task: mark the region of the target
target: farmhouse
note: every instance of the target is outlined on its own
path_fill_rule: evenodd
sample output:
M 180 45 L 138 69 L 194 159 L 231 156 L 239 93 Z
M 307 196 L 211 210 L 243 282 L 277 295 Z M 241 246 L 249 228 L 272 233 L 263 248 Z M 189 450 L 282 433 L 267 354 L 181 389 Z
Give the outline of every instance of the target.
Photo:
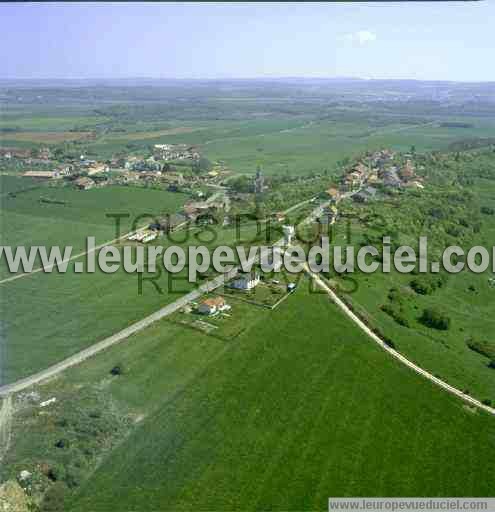
M 250 271 L 252 272 L 242 274 L 237 277 L 231 282 L 230 287 L 237 289 L 246 290 L 251 290 L 259 284 L 260 280 L 260 275 L 254 271 Z
M 223 311 L 230 309 L 230 307 L 225 301 L 224 297 L 215 297 L 206 299 L 199 304 L 198 309 L 198 313 L 206 315 L 212 315 L 218 312 Z

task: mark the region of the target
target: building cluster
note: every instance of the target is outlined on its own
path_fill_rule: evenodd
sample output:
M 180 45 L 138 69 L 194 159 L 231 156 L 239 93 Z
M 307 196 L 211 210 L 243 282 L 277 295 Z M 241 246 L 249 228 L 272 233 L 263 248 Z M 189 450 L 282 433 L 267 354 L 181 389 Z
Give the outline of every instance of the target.
M 202 185 L 218 185 L 230 172 L 222 162 L 218 162 L 207 172 L 187 172 L 187 168 L 175 167 L 167 162 L 174 160 L 190 160 L 193 166 L 200 159 L 200 155 L 194 147 L 178 144 L 156 144 L 152 155 L 144 156 L 130 155 L 126 157 L 114 157 L 105 161 L 92 160 L 83 155 L 76 157 L 60 157 L 57 152 L 47 148 L 34 149 L 0 148 L 0 161 L 8 162 L 22 176 L 33 179 L 44 180 L 56 180 L 60 183 L 82 190 L 113 185 L 134 185 L 155 186 L 176 192 L 192 193 Z
M 227 195 L 221 195 L 217 200 L 211 200 L 190 201 L 185 204 L 183 208 L 183 213 L 187 220 L 192 221 L 197 221 L 203 218 L 206 223 L 208 218 L 215 219 L 219 212 L 223 212 L 227 213 L 230 209 L 230 201 Z
M 155 144 L 153 148 L 154 156 L 158 158 L 167 162 L 173 161 L 190 160 L 199 160 L 200 155 L 195 147 L 182 144 Z
M 345 191 L 359 191 L 352 197 L 359 202 L 366 202 L 373 199 L 376 195 L 378 188 L 392 189 L 409 188 L 413 188 L 420 189 L 424 188 L 423 181 L 416 173 L 415 165 L 412 160 L 412 155 L 403 155 L 397 154 L 390 150 L 384 149 L 367 155 L 346 171 L 342 180 L 342 189 Z

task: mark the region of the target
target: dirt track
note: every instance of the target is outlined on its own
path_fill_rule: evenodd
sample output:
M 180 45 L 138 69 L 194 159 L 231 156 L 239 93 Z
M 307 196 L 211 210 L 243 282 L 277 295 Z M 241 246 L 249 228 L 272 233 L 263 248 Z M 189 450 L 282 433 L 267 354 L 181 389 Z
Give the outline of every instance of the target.
M 314 274 L 306 264 L 305 271 L 315 282 L 315 283 L 327 293 L 332 301 L 338 306 L 349 319 L 353 322 L 384 350 L 405 365 L 435 384 L 439 387 L 460 398 L 469 404 L 485 411 L 495 416 L 495 409 L 489 406 L 484 404 L 438 378 L 414 363 L 397 351 L 389 346 L 358 317 L 317 274 Z

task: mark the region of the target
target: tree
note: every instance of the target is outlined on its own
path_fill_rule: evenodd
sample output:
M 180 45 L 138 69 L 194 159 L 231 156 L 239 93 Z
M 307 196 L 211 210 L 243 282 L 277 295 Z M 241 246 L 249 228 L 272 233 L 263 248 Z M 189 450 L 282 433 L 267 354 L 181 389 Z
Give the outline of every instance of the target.
M 450 326 L 451 321 L 449 317 L 442 311 L 435 307 L 427 308 L 424 310 L 420 320 L 423 324 L 431 328 L 442 330 L 448 330 Z

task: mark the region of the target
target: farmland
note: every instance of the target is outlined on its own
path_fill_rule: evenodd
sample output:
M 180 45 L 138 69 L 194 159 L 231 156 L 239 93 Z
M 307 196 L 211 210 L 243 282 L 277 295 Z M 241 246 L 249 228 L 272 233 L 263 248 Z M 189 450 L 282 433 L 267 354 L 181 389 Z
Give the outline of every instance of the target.
M 0 469 L 0 481 L 17 478 L 23 468 L 33 472 L 33 491 L 43 510 L 139 510 L 323 510 L 329 496 L 491 496 L 495 491 L 495 425 L 493 418 L 447 393 L 399 363 L 366 337 L 325 295 L 312 290 L 306 276 L 266 276 L 254 290 L 217 289 L 208 296 L 223 297 L 230 307 L 208 317 L 189 304 L 136 334 L 46 382 L 12 397 L 14 406 L 12 441 Z M 278 219 L 270 240 L 279 239 L 282 224 L 296 224 L 318 205 L 330 205 L 328 187 L 340 187 L 343 201 L 335 200 L 337 242 L 346 243 L 346 219 L 352 219 L 351 243 L 356 247 L 371 244 L 381 247 L 383 235 L 390 235 L 392 246 L 416 245 L 418 235 L 428 235 L 434 257 L 448 244 L 492 246 L 495 238 L 495 114 L 489 86 L 473 85 L 467 92 L 458 84 L 435 84 L 435 94 L 448 93 L 449 105 L 426 95 L 416 83 L 370 81 L 340 84 L 316 82 L 178 82 L 135 85 L 64 85 L 23 86 L 21 94 L 0 84 L 0 100 L 5 107 L 0 120 L 0 244 L 14 246 L 73 246 L 73 254 L 84 251 L 87 236 L 95 236 L 98 244 L 118 237 L 112 214 L 122 214 L 119 236 L 168 213 L 180 213 L 180 228 L 168 240 L 161 223 L 152 227 L 155 238 L 146 246 L 239 245 L 266 244 L 264 221 Z M 409 360 L 484 403 L 495 404 L 495 359 L 492 272 L 430 275 L 392 273 L 324 276 L 359 316 Z M 195 288 L 184 271 L 174 277 L 164 270 L 140 277 L 127 271 L 79 273 L 74 266 L 87 258 L 76 257 L 65 272 L 43 272 L 0 283 L 0 386 L 44 369 L 143 319 Z M 385 148 L 416 164 L 418 187 L 410 180 L 391 190 L 375 168 L 376 200 L 359 203 L 341 179 L 367 152 Z M 19 175 L 32 166 L 40 173 L 70 166 L 68 173 L 41 181 Z M 121 239 L 115 244 L 121 254 L 126 246 L 135 252 L 139 242 Z M 240 241 L 232 221 L 237 212 L 244 214 Z M 199 278 L 199 284 L 217 274 L 211 269 Z M 217 213 L 217 223 L 197 212 Z M 9 275 L 2 259 L 0 281 Z M 252 178 L 260 165 L 261 185 Z M 288 292 L 287 281 L 297 283 L 296 291 Z M 57 398 L 41 412 L 41 402 Z
M 116 500 L 127 509 L 156 509 L 164 505 L 174 510 L 207 509 L 223 510 L 244 509 L 306 510 L 324 508 L 328 496 L 401 496 L 492 495 L 495 470 L 492 456 L 495 426 L 491 418 L 470 409 L 398 364 L 357 331 L 323 295 L 309 293 L 306 281 L 281 307 L 273 311 L 260 311 L 247 330 L 230 342 L 163 322 L 39 389 L 43 397 L 58 396 L 59 402 L 43 416 L 36 415 L 36 408 L 27 407 L 18 415 L 19 441 L 7 457 L 8 468 L 29 467 L 39 459 L 50 465 L 62 462 L 77 481 L 65 507 L 70 510 L 105 510 Z M 92 410 L 95 417 L 102 404 L 108 404 L 100 421 L 113 418 L 114 439 L 105 441 L 104 461 L 87 482 L 88 470 L 77 471 L 72 465 L 87 447 L 84 464 L 92 464 L 91 435 L 107 437 L 109 433 L 82 434 L 83 411 Z M 117 364 L 122 368 L 122 375 L 113 378 L 108 371 Z M 68 448 L 58 448 L 53 445 L 60 438 L 66 439 Z M 74 418 L 74 401 L 85 404 Z M 81 433 L 77 437 L 71 434 L 72 427 Z
M 132 87 L 114 85 L 103 88 L 89 85 L 71 88 L 46 87 L 40 100 L 37 88 L 24 89 L 22 103 L 7 89 L 6 98 L 10 99 L 0 122 L 1 146 L 35 146 L 43 143 L 100 158 L 110 158 L 118 152 L 139 151 L 157 143 L 197 145 L 203 155 L 212 161 L 221 160 L 236 173 L 253 173 L 259 162 L 267 174 L 306 174 L 323 170 L 337 171 L 339 161 L 367 150 L 385 146 L 404 151 L 414 145 L 418 151 L 444 150 L 454 143 L 495 138 L 495 127 L 491 103 L 482 101 L 478 106 L 463 107 L 461 102 L 447 109 L 439 102 L 425 104 L 414 84 L 406 83 L 331 84 L 317 81 L 313 84 L 239 83 L 218 84 L 187 81 L 151 86 L 139 85 Z M 396 88 L 399 100 L 405 94 L 416 98 L 413 102 L 389 101 L 386 96 L 379 102 L 374 101 L 381 91 L 380 86 Z M 458 93 L 465 94 L 461 87 Z
M 128 273 L 122 268 L 112 274 L 107 274 L 98 269 L 93 273 L 74 273 L 74 261 L 70 264 L 66 273 L 53 272 L 49 273 L 42 272 L 11 282 L 3 283 L 0 296 L 3 325 L 3 350 L 1 383 L 10 382 L 40 370 L 132 324 L 191 290 L 194 285 L 186 281 L 186 271 L 171 277 L 164 269 L 155 273 L 144 273 L 141 295 L 137 273 Z M 160 241 L 164 246 L 175 245 L 203 244 L 211 247 L 235 243 L 237 234 L 234 226 L 213 232 L 181 233 L 173 234 L 170 239 Z M 251 244 L 257 236 L 257 226 L 247 224 L 240 229 L 241 240 Z M 156 278 L 155 285 L 145 278 Z
M 60 188 L 41 186 L 34 188 L 35 183 L 11 176 L 3 177 L 2 185 L 9 191 L 15 191 L 15 197 L 2 197 L 2 228 L 0 236 L 3 245 L 20 246 L 61 246 L 72 245 L 74 255 L 84 250 L 87 236 L 95 236 L 97 244 L 114 239 L 116 235 L 116 219 L 111 215 L 120 214 L 127 215 L 120 220 L 121 234 L 125 233 L 145 223 L 150 221 L 150 216 L 154 217 L 168 213 L 174 213 L 184 202 L 185 196 L 181 194 L 131 187 L 117 187 L 80 191 L 68 188 Z M 23 185 L 28 189 L 22 192 Z

